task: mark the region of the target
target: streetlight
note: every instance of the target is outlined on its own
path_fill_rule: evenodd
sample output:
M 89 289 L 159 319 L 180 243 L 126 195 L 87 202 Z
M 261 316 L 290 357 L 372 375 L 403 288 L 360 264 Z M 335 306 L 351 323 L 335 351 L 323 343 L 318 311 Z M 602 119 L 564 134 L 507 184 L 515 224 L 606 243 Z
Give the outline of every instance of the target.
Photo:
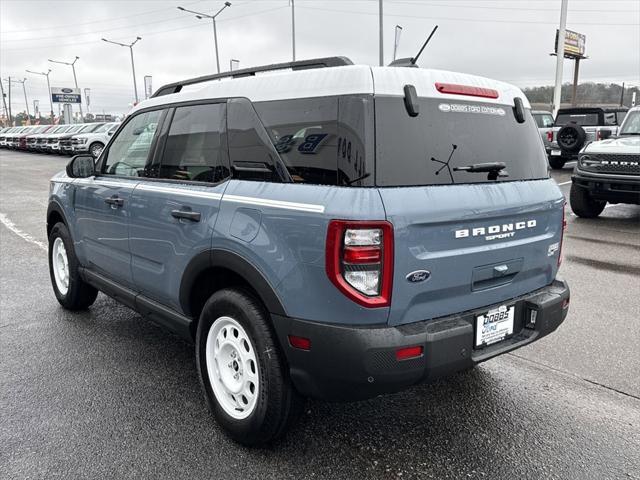
M 24 97 L 26 108 L 27 118 L 29 125 L 30 123 L 30 115 L 28 102 L 26 92 L 25 82 L 27 81 L 27 77 L 22 80 L 17 80 L 10 77 L 9 76 L 8 81 L 9 83 L 13 82 L 14 83 L 18 83 L 22 84 L 23 88 Z
M 49 59 L 48 61 L 52 63 L 56 63 L 71 66 L 72 68 L 74 78 L 75 88 L 78 89 L 78 84 L 75 69 L 75 65 L 76 61 L 80 58 L 76 56 L 73 62 L 69 63 L 70 62 L 66 62 L 54 60 Z M 82 104 L 81 100 L 79 105 L 81 120 L 84 121 L 84 118 L 82 108 Z
M 54 121 L 53 105 L 50 85 L 49 76 L 52 70 L 48 69 L 47 73 L 43 72 L 37 72 L 29 70 L 25 71 L 29 73 L 36 74 L 46 76 L 47 80 L 48 90 L 49 93 L 50 107 L 51 108 L 50 113 L 51 124 L 53 125 Z
M 196 18 L 201 19 L 207 18 L 212 20 L 213 27 L 214 41 L 215 52 L 217 73 L 220 73 L 220 68 L 218 50 L 217 34 L 215 18 L 226 8 L 232 5 L 229 1 L 226 1 L 223 6 L 216 14 L 212 15 L 207 14 L 186 9 L 180 6 L 177 7 L 179 10 L 190 13 L 195 14 Z
M 136 105 L 139 101 L 138 98 L 138 94 L 136 82 L 135 65 L 134 66 L 133 47 L 142 37 L 136 37 L 136 40 L 129 44 L 125 44 L 109 40 L 102 38 L 102 42 L 103 41 L 124 47 L 128 47 L 130 49 L 133 78 L 134 92 Z

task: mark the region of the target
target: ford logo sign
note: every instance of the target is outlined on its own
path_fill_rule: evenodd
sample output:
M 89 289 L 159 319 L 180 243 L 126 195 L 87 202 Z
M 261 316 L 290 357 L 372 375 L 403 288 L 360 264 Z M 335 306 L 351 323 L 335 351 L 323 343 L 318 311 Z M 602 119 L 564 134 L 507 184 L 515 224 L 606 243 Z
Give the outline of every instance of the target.
M 67 93 L 68 94 L 73 93 L 73 89 L 69 88 L 61 88 L 61 90 L 63 93 Z
M 406 277 L 407 281 L 408 281 L 412 283 L 417 283 L 422 282 L 430 278 L 430 272 L 426 270 L 418 270 L 408 274 Z

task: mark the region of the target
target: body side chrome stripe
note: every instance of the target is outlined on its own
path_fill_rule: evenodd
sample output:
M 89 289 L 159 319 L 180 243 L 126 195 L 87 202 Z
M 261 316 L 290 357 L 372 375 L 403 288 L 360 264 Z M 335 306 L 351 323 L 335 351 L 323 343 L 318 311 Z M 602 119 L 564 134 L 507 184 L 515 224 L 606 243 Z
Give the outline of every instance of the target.
M 223 196 L 223 200 L 237 203 L 255 205 L 276 208 L 301 211 L 315 213 L 324 213 L 325 209 L 323 205 L 290 202 L 250 197 L 227 194 Z

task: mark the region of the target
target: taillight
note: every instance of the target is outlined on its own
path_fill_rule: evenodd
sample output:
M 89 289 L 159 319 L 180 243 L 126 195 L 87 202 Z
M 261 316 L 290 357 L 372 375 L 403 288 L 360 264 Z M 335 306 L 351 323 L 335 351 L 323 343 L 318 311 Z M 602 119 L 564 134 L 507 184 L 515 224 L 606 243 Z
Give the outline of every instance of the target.
M 554 131 L 550 130 L 546 132 L 547 137 L 547 141 L 551 143 L 552 141 L 553 143 L 553 132 Z
M 597 130 L 596 133 L 596 140 L 601 140 L 602 138 L 602 130 Z
M 333 220 L 329 222 L 326 246 L 326 269 L 329 278 L 336 287 L 350 299 L 365 307 L 371 308 L 389 306 L 391 298 L 393 271 L 393 227 L 389 222 L 383 221 L 372 222 L 366 221 L 353 221 Z
M 435 85 L 436 90 L 441 93 L 489 98 L 495 99 L 499 97 L 498 91 L 493 89 L 473 86 L 437 82 Z
M 562 227 L 561 234 L 559 250 L 558 259 L 558 266 L 559 268 L 561 264 L 563 259 L 563 240 L 564 234 L 567 228 L 566 215 L 566 201 L 563 207 Z

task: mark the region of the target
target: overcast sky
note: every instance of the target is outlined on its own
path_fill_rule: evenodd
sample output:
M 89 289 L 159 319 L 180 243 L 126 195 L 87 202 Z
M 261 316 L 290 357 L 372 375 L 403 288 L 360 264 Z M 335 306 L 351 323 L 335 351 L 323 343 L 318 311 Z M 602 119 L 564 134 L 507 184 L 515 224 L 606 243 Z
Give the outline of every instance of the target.
M 91 88 L 91 112 L 125 113 L 134 99 L 129 49 L 101 42 L 102 37 L 125 43 L 143 37 L 134 50 L 139 95 L 143 98 L 143 76 L 152 74 L 154 91 L 164 83 L 215 72 L 211 23 L 175 9 L 179 5 L 195 10 L 213 13 L 225 3 L 218 0 L 54 0 L 0 0 L 0 61 L 1 77 L 25 78 L 30 107 L 37 98 L 42 112 L 49 110 L 45 77 L 25 73 L 25 69 L 44 71 L 52 67 L 51 86 L 73 86 L 71 67 L 47 63 L 47 59 L 70 61 L 79 56 L 76 68 L 80 88 Z M 550 56 L 560 15 L 560 0 L 384 0 L 385 63 L 391 61 L 395 24 L 403 27 L 398 57 L 414 55 L 435 24 L 441 26 L 420 60 L 420 66 L 478 74 L 514 83 L 521 87 L 553 84 L 556 58 Z M 586 53 L 591 58 L 581 63 L 580 80 L 640 84 L 640 0 L 569 0 L 567 28 L 586 34 Z M 344 54 L 356 63 L 378 64 L 378 0 L 295 0 L 297 59 Z M 221 69 L 227 71 L 230 59 L 238 59 L 243 67 L 291 60 L 291 12 L 289 0 L 238 0 L 217 19 Z M 12 105 L 15 112 L 24 110 L 23 86 L 13 83 Z M 572 79 L 572 62 L 565 61 L 564 81 Z

